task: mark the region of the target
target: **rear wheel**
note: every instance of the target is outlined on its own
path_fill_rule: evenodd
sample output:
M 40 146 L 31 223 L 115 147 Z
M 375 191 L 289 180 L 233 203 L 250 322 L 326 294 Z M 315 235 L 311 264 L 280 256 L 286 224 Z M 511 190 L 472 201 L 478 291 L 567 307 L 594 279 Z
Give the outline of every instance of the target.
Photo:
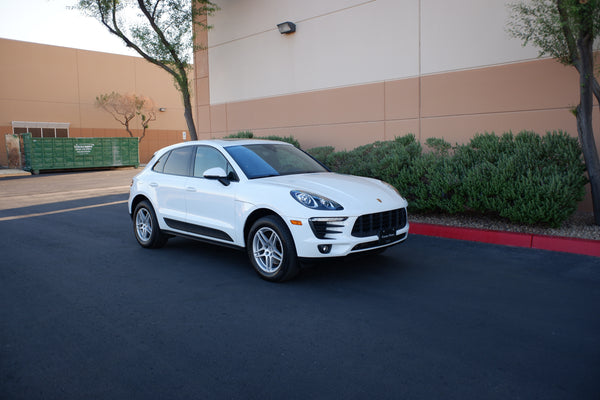
M 274 216 L 266 216 L 256 221 L 250 230 L 247 240 L 247 253 L 254 268 L 259 275 L 264 279 L 271 281 L 281 282 L 292 278 L 297 274 L 299 269 L 296 251 L 292 237 L 287 227 L 280 219 Z
M 150 205 L 148 201 L 144 200 L 138 204 L 135 208 L 133 216 L 133 228 L 136 239 L 141 246 L 147 248 L 159 248 L 164 246 L 168 240 L 168 236 L 161 232 L 153 207 Z

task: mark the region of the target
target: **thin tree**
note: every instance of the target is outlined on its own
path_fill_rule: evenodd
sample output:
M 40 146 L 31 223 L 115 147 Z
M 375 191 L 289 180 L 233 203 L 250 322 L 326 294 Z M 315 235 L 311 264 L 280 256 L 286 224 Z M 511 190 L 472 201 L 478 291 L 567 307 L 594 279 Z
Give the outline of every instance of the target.
M 116 92 L 112 92 L 107 94 L 102 94 L 96 97 L 95 105 L 111 114 L 113 118 L 124 126 L 130 137 L 135 137 L 129 125 L 133 119 L 139 116 L 141 120 L 142 134 L 139 138 L 139 142 L 144 138 L 150 122 L 155 121 L 157 117 L 155 104 L 151 98 L 144 96 L 140 96 L 133 94 L 129 94 L 123 95 Z
M 592 122 L 593 102 L 594 95 L 600 102 L 600 87 L 594 75 L 594 66 L 593 43 L 600 35 L 600 0 L 528 0 L 508 5 L 511 12 L 508 29 L 510 35 L 521 40 L 524 46 L 531 43 L 539 49 L 539 56 L 551 56 L 563 64 L 575 67 L 579 74 L 579 83 L 580 102 L 574 111 L 577 121 L 577 128 L 591 187 L 595 224 L 600 226 L 600 162 L 595 142 Z
M 119 37 L 129 47 L 133 49 L 146 60 L 168 72 L 174 79 L 176 88 L 181 94 L 184 107 L 184 115 L 192 140 L 198 140 L 192 112 L 190 81 L 189 74 L 194 51 L 203 47 L 195 44 L 195 27 L 206 30 L 212 28 L 201 20 L 201 16 L 211 15 L 218 10 L 218 6 L 207 0 L 79 0 L 75 7 L 85 14 L 98 20 L 113 34 Z
M 116 92 L 112 92 L 107 94 L 102 94 L 96 97 L 95 105 L 112 115 L 114 119 L 124 126 L 130 137 L 134 136 L 130 128 L 130 122 L 137 116 L 136 111 L 136 98 L 132 95 L 122 95 Z
M 148 97 L 142 96 L 137 98 L 136 107 L 136 115 L 140 116 L 142 129 L 142 134 L 139 140 L 141 141 L 145 136 L 147 128 L 148 129 L 150 122 L 157 120 L 157 111 L 156 106 L 153 100 Z

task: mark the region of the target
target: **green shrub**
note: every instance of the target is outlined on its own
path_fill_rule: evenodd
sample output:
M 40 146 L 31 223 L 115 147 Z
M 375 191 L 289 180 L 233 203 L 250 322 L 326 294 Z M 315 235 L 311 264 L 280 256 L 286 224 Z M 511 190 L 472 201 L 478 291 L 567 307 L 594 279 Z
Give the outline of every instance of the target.
M 576 210 L 578 202 L 583 199 L 586 180 L 584 173 L 585 167 L 577 140 L 562 132 L 549 132 L 543 137 L 531 132 L 524 131 L 514 137 L 511 132 L 496 140 L 489 135 L 485 137 L 486 146 L 476 147 L 471 143 L 469 148 L 456 152 L 461 155 L 470 154 L 462 161 L 467 168 L 463 186 L 466 193 L 466 208 L 482 212 L 491 212 L 515 222 L 530 224 L 539 223 L 557 227 Z M 477 137 L 473 140 L 479 145 L 483 137 Z
M 432 151 L 424 153 L 413 135 L 409 135 L 390 141 L 378 142 L 358 147 L 354 150 L 335 152 L 332 147 L 316 148 L 309 152 L 335 172 L 378 178 L 394 185 L 408 200 L 411 210 L 418 212 L 475 213 L 494 215 L 519 223 L 558 226 L 576 210 L 578 202 L 583 199 L 586 180 L 584 173 L 585 169 L 578 141 L 561 131 L 548 133 L 543 137 L 532 132 L 524 131 L 516 135 L 511 132 L 498 136 L 493 133 L 476 134 L 468 144 L 453 146 L 442 139 L 430 138 L 425 143 Z
M 443 139 L 435 138 L 427 138 L 426 141 L 426 145 L 436 153 L 437 155 L 444 156 L 449 154 L 451 149 L 452 149 L 452 145 L 448 142 Z
M 412 160 L 421 155 L 421 147 L 420 143 L 416 141 L 414 135 L 408 135 L 391 141 L 381 141 L 361 146 L 350 151 L 330 152 L 321 161 L 331 169 L 341 173 L 363 176 L 372 177 L 388 181 L 404 169 L 409 166 Z
M 327 157 L 333 153 L 334 153 L 335 149 L 333 146 L 322 146 L 324 147 L 319 147 L 313 148 L 306 150 L 309 154 L 322 163 L 325 164 L 327 160 Z

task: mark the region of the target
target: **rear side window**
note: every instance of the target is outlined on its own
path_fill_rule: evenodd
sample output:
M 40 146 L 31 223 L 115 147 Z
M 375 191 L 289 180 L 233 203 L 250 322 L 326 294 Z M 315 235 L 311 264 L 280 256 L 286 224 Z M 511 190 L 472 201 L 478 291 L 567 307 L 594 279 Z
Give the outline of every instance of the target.
M 191 146 L 173 149 L 169 154 L 164 164 L 163 172 L 167 174 L 189 176 L 191 171 L 192 152 L 195 148 Z M 157 162 L 157 167 L 164 157 L 164 156 Z

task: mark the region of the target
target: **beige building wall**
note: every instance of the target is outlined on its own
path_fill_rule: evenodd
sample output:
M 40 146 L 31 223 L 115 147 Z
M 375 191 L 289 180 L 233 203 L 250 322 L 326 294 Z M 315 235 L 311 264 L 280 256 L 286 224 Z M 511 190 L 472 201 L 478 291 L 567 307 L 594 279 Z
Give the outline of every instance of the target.
M 569 110 L 578 103 L 577 72 L 550 59 L 537 60 L 537 52 L 508 37 L 505 28 L 508 16 L 507 1 L 456 0 L 343 0 L 327 1 L 258 0 L 250 4 L 242 0 L 216 0 L 222 10 L 208 20 L 215 28 L 208 33 L 208 50 L 201 52 L 203 99 L 205 113 L 208 108 L 210 127 L 203 127 L 216 137 L 246 129 L 265 134 L 295 135 L 305 147 L 332 145 L 340 149 L 412 133 L 423 141 L 430 137 L 443 137 L 451 142 L 464 142 L 478 132 L 532 129 L 540 132 L 562 129 L 576 136 L 575 119 Z M 297 23 L 297 33 L 280 35 L 275 25 L 287 20 Z
M 447 73 L 296 94 L 222 104 L 211 105 L 211 126 L 214 137 L 249 129 L 259 134 L 294 135 L 306 148 L 330 144 L 339 149 L 348 149 L 377 140 L 389 140 L 412 132 L 423 142 L 430 137 L 441 137 L 453 143 L 468 141 L 475 133 L 532 130 L 541 133 L 551 130 L 565 130 L 573 135 L 577 135 L 575 119 L 570 109 L 578 102 L 577 72 L 550 60 L 538 60 L 521 63 Z
M 508 16 L 507 1 L 448 0 L 335 0 L 329 1 L 257 0 L 250 3 L 243 0 L 216 0 L 222 10 L 208 20 L 215 27 L 207 35 L 208 50 L 196 54 L 201 63 L 204 113 L 209 112 L 208 124 L 202 128 L 216 138 L 243 130 L 251 130 L 257 135 L 294 135 L 304 148 L 331 145 L 339 149 L 351 149 L 359 145 L 413 133 L 423 142 L 430 137 L 441 137 L 452 143 L 468 141 L 475 133 L 533 130 L 541 134 L 551 130 L 563 130 L 576 137 L 576 121 L 570 110 L 578 104 L 578 75 L 573 68 L 565 67 L 550 59 L 537 59 L 537 50 L 508 37 L 505 28 Z M 297 31 L 289 35 L 281 35 L 275 26 L 284 20 L 296 23 Z M 600 126 L 598 107 L 594 109 L 596 126 Z
M 140 162 L 147 162 L 154 151 L 166 145 L 182 141 L 182 134 L 187 128 L 183 115 L 183 106 L 172 79 L 166 72 L 138 57 L 117 55 L 10 40 L 0 39 L 0 100 L 0 166 L 6 165 L 5 134 L 12 133 L 12 121 L 70 123 L 70 137 L 93 137 L 128 136 L 123 126 L 108 113 L 94 106 L 96 96 L 114 91 L 122 94 L 131 93 L 148 96 L 153 99 L 157 107 L 165 108 L 166 112 L 158 112 L 156 121 L 152 122 L 146 136 L 140 143 Z M 141 136 L 141 127 L 137 118 L 132 125 L 135 136 Z

